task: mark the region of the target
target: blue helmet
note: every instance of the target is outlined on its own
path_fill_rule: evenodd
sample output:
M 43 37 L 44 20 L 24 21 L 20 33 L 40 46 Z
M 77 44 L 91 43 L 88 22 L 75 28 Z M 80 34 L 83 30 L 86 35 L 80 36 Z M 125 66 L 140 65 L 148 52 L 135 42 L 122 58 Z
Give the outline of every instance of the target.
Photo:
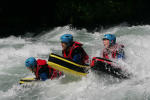
M 60 37 L 61 42 L 65 43 L 69 46 L 73 41 L 73 36 L 70 34 L 65 34 Z
M 25 66 L 33 69 L 37 64 L 36 59 L 33 57 L 29 57 L 31 58 L 26 59 L 25 64 Z
M 108 39 L 111 46 L 112 45 L 116 44 L 116 36 L 112 34 L 105 34 L 103 38 L 103 40 L 106 39 Z

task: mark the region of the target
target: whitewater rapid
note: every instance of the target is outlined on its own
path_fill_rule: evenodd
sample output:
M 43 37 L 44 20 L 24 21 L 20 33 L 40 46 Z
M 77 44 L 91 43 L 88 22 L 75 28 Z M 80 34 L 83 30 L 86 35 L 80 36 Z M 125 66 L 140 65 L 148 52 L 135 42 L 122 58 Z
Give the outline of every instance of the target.
M 130 27 L 126 26 L 118 26 L 107 29 L 102 29 L 96 32 L 89 32 L 85 29 L 77 30 L 79 29 L 73 29 L 68 26 L 58 27 L 54 29 L 39 35 L 35 37 L 18 37 L 12 36 L 5 38 L 0 38 L 0 87 L 0 100 L 93 100 L 150 100 L 150 68 L 149 64 L 150 60 L 150 25 L 144 25 L 142 26 L 134 26 Z M 102 36 L 107 33 L 111 33 L 117 35 L 117 42 L 125 45 L 125 51 L 126 57 L 125 61 L 120 61 L 121 64 L 123 64 L 125 69 L 129 72 L 133 74 L 132 78 L 128 80 L 120 80 L 111 76 L 104 74 L 98 75 L 91 72 L 85 77 L 80 78 L 67 75 L 63 78 L 56 80 L 48 80 L 44 82 L 35 83 L 25 87 L 19 85 L 18 82 L 21 78 L 29 76 L 33 76 L 31 72 L 26 69 L 24 65 L 24 61 L 29 57 L 33 56 L 33 57 L 47 60 L 50 53 L 54 53 L 61 54 L 60 36 L 66 33 L 69 33 L 73 35 L 75 40 L 80 42 L 84 44 L 84 48 L 87 52 L 91 58 L 100 55 L 100 51 L 101 51 L 103 47 L 102 40 Z

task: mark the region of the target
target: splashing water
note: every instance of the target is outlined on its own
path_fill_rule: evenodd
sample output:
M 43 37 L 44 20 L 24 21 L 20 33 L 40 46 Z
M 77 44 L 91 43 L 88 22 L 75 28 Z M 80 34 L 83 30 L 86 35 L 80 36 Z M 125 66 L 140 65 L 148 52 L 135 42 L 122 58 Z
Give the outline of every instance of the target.
M 150 69 L 149 65 L 150 57 L 149 58 L 150 52 L 150 34 L 150 28 L 149 24 L 144 26 L 134 26 L 130 27 L 124 26 L 117 26 L 106 30 L 102 30 L 98 32 L 91 33 L 86 31 L 86 29 L 79 30 L 75 29 L 71 29 L 71 28 L 67 26 L 63 27 L 58 27 L 53 30 L 42 35 L 42 34 L 33 38 L 24 38 L 11 36 L 11 37 L 0 39 L 0 56 L 1 54 L 0 63 L 0 96 L 1 94 L 0 100 L 93 100 L 91 99 L 98 100 L 150 100 Z M 47 60 L 50 53 L 54 52 L 61 55 L 61 47 L 59 39 L 61 35 L 67 33 L 73 34 L 75 40 L 80 42 L 84 44 L 84 48 L 87 52 L 91 58 L 95 56 L 99 56 L 102 49 L 103 48 L 102 39 L 103 34 L 108 33 L 114 33 L 117 37 L 117 42 L 125 45 L 126 60 L 121 62 L 125 64 L 124 67 L 133 74 L 132 78 L 128 80 L 119 80 L 111 76 L 104 74 L 100 75 L 96 75 L 95 73 L 90 72 L 86 77 L 78 78 L 66 75 L 66 77 L 61 79 L 55 80 L 48 80 L 44 82 L 35 83 L 25 87 L 19 85 L 18 82 L 21 78 L 28 76 L 32 76 L 31 72 L 30 72 L 24 67 L 24 63 L 25 59 L 32 56 L 37 58 L 41 58 Z

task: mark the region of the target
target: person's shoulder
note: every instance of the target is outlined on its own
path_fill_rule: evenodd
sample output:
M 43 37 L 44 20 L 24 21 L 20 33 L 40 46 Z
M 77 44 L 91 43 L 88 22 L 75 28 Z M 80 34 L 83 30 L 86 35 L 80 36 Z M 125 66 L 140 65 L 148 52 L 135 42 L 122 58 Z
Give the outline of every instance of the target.
M 117 51 L 123 53 L 121 52 L 125 52 L 124 51 L 125 46 L 122 44 L 118 44 L 117 49 Z
M 47 60 L 41 59 L 37 59 L 37 61 L 45 61 Z
M 47 64 L 47 61 L 42 59 L 37 59 L 37 63 L 40 65 L 44 65 Z
M 82 47 L 78 47 L 76 48 L 75 48 L 73 52 L 75 53 L 79 53 L 84 49 Z
M 120 44 L 120 47 L 122 48 L 126 47 L 122 44 Z
M 122 44 L 120 44 L 116 43 L 116 47 L 118 48 L 122 48 L 122 49 L 126 47 Z

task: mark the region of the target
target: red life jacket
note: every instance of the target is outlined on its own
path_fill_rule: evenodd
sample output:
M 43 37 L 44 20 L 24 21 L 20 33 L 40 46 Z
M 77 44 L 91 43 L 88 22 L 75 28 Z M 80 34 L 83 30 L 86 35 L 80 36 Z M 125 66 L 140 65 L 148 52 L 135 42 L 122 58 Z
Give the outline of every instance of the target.
M 82 64 L 86 64 L 84 63 L 88 62 L 89 57 L 82 47 L 82 44 L 78 42 L 75 41 L 73 45 L 70 47 L 68 55 L 66 54 L 66 50 L 62 50 L 64 51 L 62 52 L 64 57 L 72 60 L 73 59 L 72 54 L 76 48 L 82 48 L 83 49 L 82 52 L 82 56 L 81 54 L 82 58 Z
M 112 58 L 116 59 L 119 49 L 124 48 L 124 45 L 121 45 L 115 44 L 113 49 L 114 50 L 110 52 L 111 58 Z M 103 50 L 103 52 L 102 57 L 108 59 L 110 59 L 109 54 L 109 53 L 106 48 Z
M 48 67 L 48 78 L 52 79 L 58 77 L 59 75 L 60 77 L 62 73 L 51 67 L 47 64 L 46 60 L 37 59 L 39 60 L 37 60 L 37 64 L 36 73 L 35 74 L 37 79 L 40 79 L 39 72 L 39 70 L 45 67 Z

